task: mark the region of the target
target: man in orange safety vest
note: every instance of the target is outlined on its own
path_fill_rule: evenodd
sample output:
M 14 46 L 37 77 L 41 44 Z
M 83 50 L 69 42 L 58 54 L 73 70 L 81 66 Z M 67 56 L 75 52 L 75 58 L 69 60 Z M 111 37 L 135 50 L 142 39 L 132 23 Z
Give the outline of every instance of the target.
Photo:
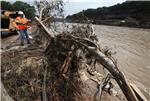
M 20 34 L 21 44 L 22 45 L 24 45 L 24 41 L 27 41 L 27 44 L 30 44 L 29 36 L 27 31 L 28 19 L 26 18 L 25 17 L 24 13 L 21 11 L 19 11 L 18 14 L 19 15 L 16 19 L 15 21 L 17 25 L 17 28 Z

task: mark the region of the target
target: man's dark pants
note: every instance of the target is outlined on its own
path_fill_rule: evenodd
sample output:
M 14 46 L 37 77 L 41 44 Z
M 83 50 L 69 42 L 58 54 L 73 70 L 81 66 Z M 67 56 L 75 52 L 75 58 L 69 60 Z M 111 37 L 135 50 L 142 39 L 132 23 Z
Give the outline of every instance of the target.
M 27 32 L 27 30 L 19 30 L 21 42 L 22 45 L 26 39 L 27 43 L 29 43 L 29 36 Z

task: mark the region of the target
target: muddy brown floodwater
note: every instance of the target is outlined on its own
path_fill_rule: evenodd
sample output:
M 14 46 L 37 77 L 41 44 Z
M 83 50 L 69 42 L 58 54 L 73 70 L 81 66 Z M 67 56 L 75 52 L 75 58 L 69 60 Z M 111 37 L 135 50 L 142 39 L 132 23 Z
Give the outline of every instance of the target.
M 98 36 L 100 39 L 100 43 L 102 47 L 104 47 L 108 46 L 112 51 L 116 51 L 117 53 L 114 55 L 113 55 L 117 60 L 119 69 L 125 74 L 128 79 L 132 79 L 136 84 L 139 87 L 149 100 L 150 100 L 150 75 L 149 77 L 150 71 L 150 29 L 135 28 L 121 27 L 109 26 L 99 25 L 95 25 L 95 32 Z

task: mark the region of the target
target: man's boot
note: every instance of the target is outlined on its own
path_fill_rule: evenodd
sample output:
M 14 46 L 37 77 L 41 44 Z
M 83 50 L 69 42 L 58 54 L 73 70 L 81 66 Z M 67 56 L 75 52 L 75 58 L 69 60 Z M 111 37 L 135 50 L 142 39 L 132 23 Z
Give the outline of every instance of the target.
M 28 38 L 27 40 L 27 44 L 30 44 L 30 40 Z
M 20 45 L 23 46 L 24 44 L 22 41 Z

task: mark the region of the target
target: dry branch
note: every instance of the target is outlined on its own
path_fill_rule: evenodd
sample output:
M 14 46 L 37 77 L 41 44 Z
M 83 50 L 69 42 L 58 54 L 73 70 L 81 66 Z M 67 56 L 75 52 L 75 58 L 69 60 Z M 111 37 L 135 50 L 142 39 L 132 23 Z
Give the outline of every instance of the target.
M 54 34 L 50 33 L 48 29 L 42 22 L 38 17 L 35 17 L 36 21 L 41 25 L 43 30 L 46 31 L 46 32 L 52 39 L 54 36 Z
M 47 101 L 46 86 L 46 82 L 47 70 L 47 66 L 45 66 L 45 69 L 43 77 L 43 85 L 42 89 L 43 101 Z
M 131 89 L 125 79 L 123 74 L 120 72 L 118 68 L 111 59 L 106 56 L 99 50 L 93 47 L 92 49 L 91 46 L 87 46 L 87 45 L 80 43 L 85 46 L 85 47 L 90 53 L 91 54 L 94 56 L 95 56 L 95 57 L 99 63 L 103 65 L 113 76 L 116 81 L 122 90 L 128 101 L 138 101 L 136 95 L 135 97 L 132 89 Z

